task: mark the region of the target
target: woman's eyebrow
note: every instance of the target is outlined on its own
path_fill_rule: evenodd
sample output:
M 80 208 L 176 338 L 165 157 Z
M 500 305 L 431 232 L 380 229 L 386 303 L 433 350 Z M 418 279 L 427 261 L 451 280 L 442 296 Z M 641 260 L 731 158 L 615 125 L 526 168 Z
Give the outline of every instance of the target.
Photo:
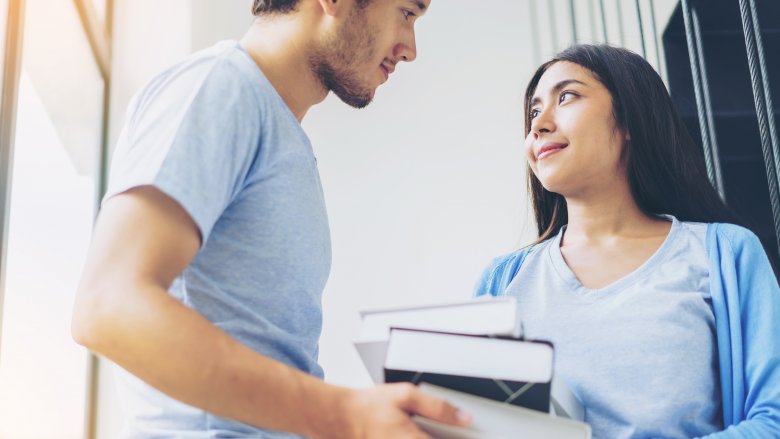
M 587 84 L 581 81 L 574 79 L 565 79 L 555 84 L 555 85 L 551 90 L 551 94 L 555 94 L 567 86 L 573 83 L 579 84 L 587 86 Z M 537 104 L 542 100 L 538 95 L 533 97 L 531 101 L 532 106 Z

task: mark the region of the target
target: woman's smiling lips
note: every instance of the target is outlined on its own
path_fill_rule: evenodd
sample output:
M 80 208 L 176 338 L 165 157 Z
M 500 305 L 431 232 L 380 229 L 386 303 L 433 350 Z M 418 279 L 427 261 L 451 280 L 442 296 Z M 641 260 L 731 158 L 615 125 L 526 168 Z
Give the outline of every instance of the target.
M 552 142 L 545 142 L 537 152 L 536 157 L 537 160 L 540 160 L 546 157 L 556 153 L 560 151 L 568 146 L 567 144 Z

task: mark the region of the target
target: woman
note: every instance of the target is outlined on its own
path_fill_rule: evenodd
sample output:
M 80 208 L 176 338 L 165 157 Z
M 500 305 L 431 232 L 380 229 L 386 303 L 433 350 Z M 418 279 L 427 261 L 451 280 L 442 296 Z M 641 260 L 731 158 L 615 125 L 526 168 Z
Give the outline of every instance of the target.
M 628 50 L 606 46 L 579 45 L 568 49 L 539 68 L 526 88 L 526 151 L 529 168 L 529 187 L 540 237 L 533 245 L 499 258 L 488 267 L 477 285 L 476 295 L 512 295 L 518 298 L 527 338 L 549 339 L 556 346 L 556 372 L 581 400 L 596 438 L 658 437 L 685 438 L 709 435 L 713 438 L 780 437 L 780 330 L 780 291 L 766 255 L 754 233 L 738 226 L 708 181 L 700 155 L 676 112 L 660 78 L 646 61 Z

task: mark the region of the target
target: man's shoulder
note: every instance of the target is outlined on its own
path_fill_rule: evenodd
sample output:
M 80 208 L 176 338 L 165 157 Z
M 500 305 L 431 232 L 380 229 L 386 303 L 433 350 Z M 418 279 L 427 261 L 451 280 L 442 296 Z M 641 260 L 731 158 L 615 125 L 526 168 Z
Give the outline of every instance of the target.
M 210 103 L 219 104 L 220 100 L 224 101 L 231 100 L 233 104 L 244 102 L 254 105 L 263 100 L 264 96 L 269 96 L 268 90 L 263 89 L 270 86 L 256 65 L 236 41 L 223 41 L 213 46 L 194 53 L 165 69 L 149 81 L 136 97 L 137 105 L 142 106 L 161 98 L 172 98 L 179 105 L 187 101 L 191 102 L 200 94 L 209 94 Z
M 200 71 L 209 78 L 217 81 L 227 86 L 246 86 L 250 85 L 259 88 L 270 85 L 257 65 L 236 40 L 226 40 L 192 54 L 180 63 L 180 69 L 187 70 Z
M 161 125 L 179 127 L 184 119 L 196 122 L 194 126 L 220 126 L 223 130 L 225 124 L 236 124 L 246 127 L 255 127 L 269 122 L 268 114 L 278 112 L 280 99 L 255 63 L 236 41 L 223 41 L 209 48 L 196 52 L 161 72 L 153 78 L 135 95 L 128 108 L 128 127 L 130 134 L 158 130 Z M 248 133 L 252 130 L 242 130 Z

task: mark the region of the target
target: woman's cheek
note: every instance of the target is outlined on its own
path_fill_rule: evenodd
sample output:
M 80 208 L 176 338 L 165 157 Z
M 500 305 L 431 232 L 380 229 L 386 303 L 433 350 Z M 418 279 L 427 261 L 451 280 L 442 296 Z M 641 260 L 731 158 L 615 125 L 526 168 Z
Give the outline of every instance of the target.
M 530 133 L 525 137 L 524 148 L 525 154 L 527 162 L 533 167 L 535 167 L 536 161 L 535 155 L 533 150 L 534 134 Z

